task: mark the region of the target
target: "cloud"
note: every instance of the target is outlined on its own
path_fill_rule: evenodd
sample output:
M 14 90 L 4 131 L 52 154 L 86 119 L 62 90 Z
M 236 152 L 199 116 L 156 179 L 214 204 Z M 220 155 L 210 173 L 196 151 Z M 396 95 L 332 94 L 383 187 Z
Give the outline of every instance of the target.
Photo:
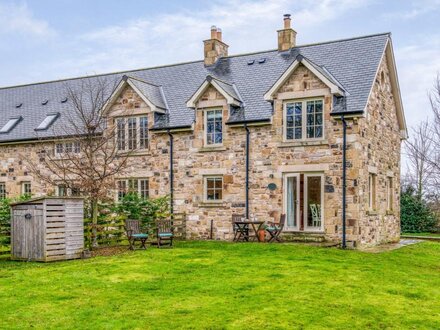
M 29 8 L 24 4 L 19 5 L 11 4 L 0 4 L 0 34 L 18 34 L 35 37 L 48 37 L 53 36 L 56 34 L 54 30 L 50 28 L 49 24 L 46 21 L 35 18 Z
M 418 18 L 418 17 L 438 11 L 440 11 L 440 0 L 415 0 L 417 1 L 412 1 L 410 10 L 399 11 L 391 13 L 386 13 L 382 16 L 387 19 L 400 19 L 409 20 Z
M 440 72 L 440 34 L 417 40 L 411 44 L 395 49 L 396 55 L 402 96 L 405 109 L 406 118 L 408 126 L 412 127 L 431 115 L 430 105 L 428 99 L 428 93 L 432 90 L 437 73 Z
M 292 10 L 294 26 L 298 31 L 304 28 L 323 26 L 328 22 L 343 15 L 348 11 L 371 2 L 367 0 L 306 0 L 295 3 L 296 8 L 292 8 L 292 1 L 286 0 L 267 0 L 251 1 L 227 0 L 219 2 L 212 2 L 210 6 L 200 11 L 183 11 L 175 13 L 142 18 L 122 24 L 108 26 L 85 34 L 79 37 L 78 43 L 85 43 L 90 45 L 89 52 L 83 54 L 81 63 L 75 62 L 86 67 L 94 67 L 99 72 L 118 69 L 124 69 L 201 59 L 202 51 L 202 40 L 209 38 L 209 27 L 214 24 L 223 29 L 224 40 L 229 44 L 231 54 L 276 48 L 276 29 L 282 28 L 282 14 Z

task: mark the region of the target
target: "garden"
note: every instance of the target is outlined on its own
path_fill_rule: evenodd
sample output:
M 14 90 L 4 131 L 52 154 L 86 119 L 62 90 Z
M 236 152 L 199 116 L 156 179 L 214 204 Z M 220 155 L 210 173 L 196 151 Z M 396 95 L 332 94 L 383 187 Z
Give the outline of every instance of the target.
M 276 244 L 238 243 L 206 241 L 194 242 L 178 240 L 173 249 L 153 249 L 129 251 L 124 226 L 125 219 L 140 219 L 148 232 L 153 230 L 154 219 L 169 217 L 169 197 L 143 200 L 129 193 L 120 203 L 100 203 L 98 223 L 94 226 L 89 219 L 90 210 L 85 210 L 85 240 L 87 248 L 92 248 L 94 227 L 100 248 L 94 250 L 94 258 L 51 263 L 17 262 L 9 261 L 8 242 L 9 201 L 3 201 L 0 208 L 0 225 L 3 253 L 0 257 L 0 329 L 120 328 L 133 329 L 207 328 L 211 329 L 234 328 L 391 329 L 413 328 L 422 329 L 440 329 L 440 245 L 436 242 L 425 242 L 382 253 L 343 250 L 291 243 Z M 402 211 L 402 227 L 422 235 L 436 235 L 425 231 L 436 230 L 436 216 L 422 201 L 403 194 Z

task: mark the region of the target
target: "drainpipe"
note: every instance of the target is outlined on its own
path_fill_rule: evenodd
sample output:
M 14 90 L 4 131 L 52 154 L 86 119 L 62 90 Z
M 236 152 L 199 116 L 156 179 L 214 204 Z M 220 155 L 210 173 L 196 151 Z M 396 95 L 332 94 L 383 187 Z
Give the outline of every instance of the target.
M 245 164 L 246 169 L 246 173 L 245 192 L 245 213 L 246 219 L 249 219 L 249 163 L 250 135 L 250 131 L 246 123 L 245 122 L 244 127 L 246 131 L 246 152 L 245 150 L 246 156 L 246 166 Z
M 170 131 L 171 130 L 168 130 L 168 134 L 170 138 L 170 151 L 169 149 L 170 156 L 170 180 L 170 209 L 171 217 L 173 217 L 174 213 L 174 209 L 173 205 L 174 199 L 174 183 L 173 164 L 173 136 Z
M 345 116 L 341 116 L 341 120 L 343 125 L 343 140 L 342 161 L 343 165 L 342 174 L 342 248 L 346 250 L 346 133 L 347 123 L 344 117 Z

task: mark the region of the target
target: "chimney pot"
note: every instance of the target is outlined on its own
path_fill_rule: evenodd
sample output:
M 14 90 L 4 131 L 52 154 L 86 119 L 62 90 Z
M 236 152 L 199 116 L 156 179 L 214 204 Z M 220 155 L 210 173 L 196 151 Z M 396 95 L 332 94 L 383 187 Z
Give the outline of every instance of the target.
M 289 14 L 284 14 L 284 29 L 290 29 L 291 27 L 291 15 Z
M 217 37 L 217 28 L 214 24 L 212 27 L 211 25 L 211 39 L 216 39 Z
M 217 28 L 217 39 L 220 41 L 222 41 L 222 30 L 221 28 Z

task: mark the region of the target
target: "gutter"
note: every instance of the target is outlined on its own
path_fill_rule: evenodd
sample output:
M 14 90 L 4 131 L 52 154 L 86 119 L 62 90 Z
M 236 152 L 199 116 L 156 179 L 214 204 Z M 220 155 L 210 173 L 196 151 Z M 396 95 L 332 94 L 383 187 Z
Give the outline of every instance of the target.
M 183 126 L 165 127 L 155 127 L 148 129 L 151 131 L 155 131 L 159 132 L 160 131 L 169 133 L 171 130 L 182 130 L 187 129 L 185 130 L 190 130 L 192 129 L 192 125 L 181 125 Z
M 347 124 L 345 119 L 343 115 L 341 118 L 343 126 L 343 151 L 342 155 L 343 159 L 342 161 L 343 165 L 342 178 L 342 212 L 342 248 L 346 250 L 346 194 L 346 132 Z
M 347 138 L 347 124 L 346 119 L 347 115 L 350 118 L 361 116 L 365 113 L 363 111 L 356 110 L 358 111 L 347 111 L 336 113 L 329 114 L 336 119 L 340 119 L 342 121 L 343 129 L 343 135 L 342 158 L 342 248 L 345 249 L 347 248 L 346 235 L 346 185 L 347 187 L 346 181 L 346 177 L 347 167 L 346 160 Z
M 246 174 L 245 185 L 245 215 L 246 219 L 249 219 L 249 163 L 250 143 L 250 132 L 249 128 L 245 122 L 244 127 L 246 131 L 246 138 L 245 159 Z
M 239 125 L 243 124 L 246 128 L 247 124 L 258 123 L 270 123 L 271 121 L 270 117 L 265 119 L 247 120 L 235 121 L 231 122 L 229 121 L 224 124 L 229 125 Z
M 170 138 L 170 151 L 169 149 L 170 157 L 170 165 L 169 163 L 170 169 L 170 175 L 169 173 L 170 179 L 170 208 L 171 218 L 175 217 L 174 216 L 174 185 L 173 156 L 173 143 L 174 141 L 172 133 L 168 129 L 168 134 Z

